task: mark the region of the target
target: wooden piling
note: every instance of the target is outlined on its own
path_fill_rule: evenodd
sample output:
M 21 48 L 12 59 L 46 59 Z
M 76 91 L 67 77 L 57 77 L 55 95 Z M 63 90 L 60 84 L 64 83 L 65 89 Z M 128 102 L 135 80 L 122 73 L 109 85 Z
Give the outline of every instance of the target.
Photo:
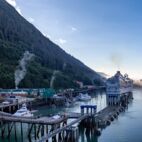
M 21 141 L 23 142 L 23 126 L 22 122 L 20 123 L 21 129 Z
M 14 123 L 14 128 L 15 140 L 17 142 L 17 132 L 16 127 L 16 123 Z
M 5 124 L 2 124 L 1 137 L 4 138 L 5 130 L 6 127 Z
M 37 140 L 36 129 L 36 123 L 34 126 L 34 136 L 35 140 Z
M 31 126 L 28 133 L 28 137 L 31 137 L 31 134 L 34 124 L 31 124 Z
M 39 123 L 37 133 L 37 138 L 39 138 L 40 128 L 41 130 L 41 125 Z
M 6 137 L 10 138 L 12 129 L 14 125 L 14 122 L 12 122 L 10 127 L 8 131 L 8 136 Z

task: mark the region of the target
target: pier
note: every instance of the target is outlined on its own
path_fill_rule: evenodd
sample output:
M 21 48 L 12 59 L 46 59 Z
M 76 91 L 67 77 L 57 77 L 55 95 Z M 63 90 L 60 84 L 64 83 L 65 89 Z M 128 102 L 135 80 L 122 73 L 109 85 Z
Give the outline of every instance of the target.
M 26 99 L 28 100 L 17 102 L 11 103 L 4 105 L 6 104 L 0 104 L 0 111 L 3 112 L 7 112 L 11 113 L 14 112 L 21 107 L 23 103 L 25 103 L 29 105 L 30 108 L 33 101 L 32 99 Z
M 49 117 L 31 118 L 28 118 L 9 116 L 5 113 L 5 114 L 0 113 L 1 131 L 1 137 L 5 137 L 10 138 L 11 134 L 11 131 L 14 130 L 16 134 L 16 123 L 19 123 L 21 127 L 21 135 L 23 135 L 23 123 L 24 123 L 28 124 L 29 128 L 28 133 L 28 137 L 30 138 L 33 131 L 34 131 L 34 138 L 36 142 L 54 141 L 57 142 L 62 139 L 63 140 L 65 140 L 66 137 L 70 138 L 72 132 L 71 130 L 69 134 L 68 130 L 72 129 L 75 126 L 73 125 L 84 127 L 82 128 L 88 129 L 96 131 L 100 128 L 107 127 L 105 126 L 110 125 L 111 121 L 113 121 L 125 108 L 121 106 L 109 106 L 105 108 L 97 113 L 94 111 L 89 110 L 88 107 L 90 108 L 94 108 L 94 106 L 82 106 L 81 109 L 83 113 L 69 113 L 64 116 L 65 115 L 60 115 L 62 116 L 58 119 L 54 119 Z M 69 119 L 73 119 L 72 118 L 76 119 L 74 120 L 69 123 L 67 123 Z M 87 110 L 88 108 L 88 111 L 82 110 L 83 108 Z M 16 135 L 15 138 L 16 140 Z
M 21 125 L 21 135 L 23 135 L 23 129 L 22 127 L 23 123 L 26 123 L 30 125 L 30 128 L 28 133 L 28 137 L 32 136 L 31 135 L 32 129 L 34 129 L 35 140 L 38 140 L 36 139 L 40 137 L 38 136 L 43 136 L 37 141 L 40 142 L 46 141 L 53 138 L 53 139 L 57 139 L 55 138 L 59 133 L 61 137 L 61 134 L 64 138 L 68 135 L 67 130 L 67 129 L 71 129 L 71 127 L 75 124 L 79 123 L 83 120 L 89 117 L 90 116 L 95 115 L 95 113 L 90 111 L 92 113 L 81 114 L 80 112 L 77 117 L 71 114 L 67 115 L 61 115 L 61 117 L 60 118 L 55 120 L 52 118 L 47 117 L 33 118 L 15 117 L 6 113 L 1 112 L 0 115 L 0 120 L 2 128 L 1 132 L 1 136 L 4 138 L 5 137 L 10 137 L 12 129 L 14 129 L 15 132 L 16 130 L 16 126 L 15 128 L 16 123 L 20 123 Z M 96 106 L 82 106 L 82 109 L 84 109 L 87 107 L 88 112 L 89 112 L 89 108 L 95 107 L 96 109 Z M 67 120 L 71 118 L 75 118 L 77 119 L 73 121 L 68 124 L 67 125 Z M 35 127 L 39 127 L 36 129 L 35 131 Z M 46 132 L 45 133 L 45 128 L 46 128 Z M 5 132 L 8 131 L 8 134 Z M 7 129 L 9 130 L 6 130 Z M 45 134 L 45 137 L 44 135 Z
M 120 113 L 126 109 L 123 107 L 117 106 L 111 107 L 109 106 L 105 108 L 97 113 L 68 113 L 67 115 L 69 120 L 70 119 L 73 118 L 77 120 L 75 120 L 63 127 L 53 131 L 54 132 L 52 132 L 41 138 L 36 142 L 43 142 L 48 140 L 54 137 L 57 141 L 58 142 L 58 138 L 56 139 L 57 134 L 63 134 L 61 133 L 67 130 L 67 129 L 72 127 L 75 124 L 77 124 L 86 129 L 90 129 L 91 132 L 91 128 L 92 129 L 98 133 L 95 134 L 100 134 L 100 131 L 99 133 L 98 128 L 103 128 L 111 124 L 112 120 L 113 122 L 115 118 L 117 118 Z M 64 133 L 64 137 L 68 136 L 67 135 L 67 133 Z M 84 105 L 83 107 L 85 108 Z M 88 109 L 87 107 L 86 109 Z
M 11 136 L 11 132 L 13 128 L 15 132 L 15 136 L 16 134 L 16 130 L 17 132 L 15 125 L 16 127 L 16 123 L 22 124 L 21 125 L 21 134 L 22 136 L 24 132 L 23 123 L 28 124 L 29 128 L 28 136 L 29 138 L 31 137 L 31 133 L 34 128 L 34 132 L 35 140 L 38 138 L 40 137 L 38 136 L 43 136 L 44 134 L 49 132 L 48 130 L 52 131 L 50 130 L 54 129 L 53 130 L 58 127 L 60 127 L 61 123 L 64 126 L 67 122 L 67 117 L 63 116 L 62 115 L 59 119 L 55 119 L 55 120 L 52 118 L 47 117 L 33 118 L 16 117 L 11 115 L 11 116 L 6 114 L 6 113 L 1 112 L 0 115 L 1 132 L 1 137 L 3 138 L 5 137 L 10 138 Z M 46 128 L 46 133 L 45 131 Z M 16 140 L 16 135 L 15 138 Z
M 129 94 L 125 95 L 125 99 L 121 100 L 119 104 L 110 105 L 98 112 L 97 111 L 97 106 L 95 105 L 84 105 L 80 106 L 80 113 L 68 113 L 60 114 L 58 118 L 50 117 L 35 117 L 31 118 L 21 117 L 16 117 L 7 113 L 3 112 L 0 112 L 0 121 L 1 129 L 0 134 L 2 138 L 10 138 L 13 130 L 15 134 L 15 141 L 17 138 L 17 133 L 16 124 L 20 124 L 21 130 L 21 136 L 22 138 L 24 132 L 23 124 L 27 124 L 28 126 L 28 132 L 27 136 L 31 141 L 31 139 L 37 142 L 47 142 L 54 141 L 52 142 L 64 141 L 68 141 L 75 142 L 77 135 L 76 135 L 79 128 L 83 129 L 84 130 L 88 133 L 93 132 L 95 136 L 96 135 L 100 135 L 100 133 L 99 129 L 102 129 L 111 124 L 112 120 L 113 122 L 115 118 L 117 118 L 120 113 L 125 110 L 125 109 L 132 98 L 132 93 L 127 93 Z M 9 106 L 4 106 L 7 107 Z M 70 120 L 73 119 L 75 120 Z

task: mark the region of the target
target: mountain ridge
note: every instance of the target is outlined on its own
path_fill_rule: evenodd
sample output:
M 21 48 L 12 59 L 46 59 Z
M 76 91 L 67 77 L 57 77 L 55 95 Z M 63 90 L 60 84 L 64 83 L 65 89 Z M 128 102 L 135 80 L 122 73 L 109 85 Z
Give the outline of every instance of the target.
M 50 81 L 55 70 L 58 70 L 62 73 L 56 77 L 55 86 L 66 88 L 70 86 L 73 87 L 77 85 L 73 80 L 78 80 L 83 82 L 86 84 L 91 84 L 92 81 L 98 83 L 102 82 L 102 77 L 83 63 L 66 52 L 56 44 L 42 34 L 34 25 L 30 23 L 23 17 L 11 6 L 4 0 L 0 0 L 0 51 L 1 49 L 0 60 L 0 87 L 5 88 L 9 88 L 7 87 L 14 88 L 14 77 L 13 75 L 16 68 L 20 59 L 25 51 L 29 51 L 35 55 L 35 59 L 28 65 L 28 71 L 25 77 L 20 84 L 20 87 L 49 87 Z M 2 83 L 5 78 L 7 83 L 7 85 L 3 85 Z M 62 83 L 57 80 L 61 79 L 65 80 Z M 2 71 L 6 69 L 7 70 L 5 74 Z M 38 76 L 41 79 L 37 79 Z M 10 84 L 8 85 L 8 81 Z

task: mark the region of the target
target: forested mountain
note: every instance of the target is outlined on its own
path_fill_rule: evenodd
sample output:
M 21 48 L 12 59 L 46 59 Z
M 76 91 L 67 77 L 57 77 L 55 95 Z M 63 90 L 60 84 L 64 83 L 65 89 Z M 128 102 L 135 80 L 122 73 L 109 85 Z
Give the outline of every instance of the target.
M 29 87 L 33 88 L 42 87 L 49 87 L 53 77 L 54 71 L 58 71 L 54 80 L 54 88 L 63 88 L 76 87 L 77 85 L 75 82 L 76 80 L 84 82 L 84 84 L 90 84 L 94 82 L 99 85 L 102 81 L 101 76 L 94 71 L 89 68 L 81 62 L 68 54 L 44 35 L 30 23 L 23 18 L 17 11 L 4 0 L 0 0 L 0 88 L 15 88 L 14 79 L 14 73 L 19 63 L 19 61 L 22 57 L 25 51 L 29 51 L 30 53 L 34 54 L 34 57 L 28 65 L 27 68 L 27 73 L 25 77 L 18 86 L 21 87 Z

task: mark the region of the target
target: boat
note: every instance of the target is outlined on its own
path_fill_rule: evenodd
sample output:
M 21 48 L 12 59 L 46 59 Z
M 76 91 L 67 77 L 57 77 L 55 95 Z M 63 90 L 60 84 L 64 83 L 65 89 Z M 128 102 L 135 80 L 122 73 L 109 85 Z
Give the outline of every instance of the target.
M 54 119 L 60 119 L 61 118 L 60 115 L 55 115 L 51 117 Z
M 16 111 L 17 112 L 13 114 L 13 116 L 22 117 L 33 117 L 33 113 L 30 113 L 32 112 L 28 110 L 25 103 L 24 103 L 20 109 Z
M 9 101 L 5 101 L 1 103 L 4 105 L 9 105 L 11 103 Z
M 87 101 L 91 100 L 91 96 L 90 96 L 86 93 L 87 94 L 80 93 L 76 98 L 78 99 L 76 100 L 83 101 Z
M 119 72 L 121 71 L 117 71 L 117 73 L 113 76 L 111 78 L 107 79 L 106 84 L 106 91 L 108 104 L 118 104 L 122 98 L 126 97 L 128 95 L 126 94 L 132 93 L 133 87 L 133 80 L 129 78 L 127 74 L 123 75 Z

